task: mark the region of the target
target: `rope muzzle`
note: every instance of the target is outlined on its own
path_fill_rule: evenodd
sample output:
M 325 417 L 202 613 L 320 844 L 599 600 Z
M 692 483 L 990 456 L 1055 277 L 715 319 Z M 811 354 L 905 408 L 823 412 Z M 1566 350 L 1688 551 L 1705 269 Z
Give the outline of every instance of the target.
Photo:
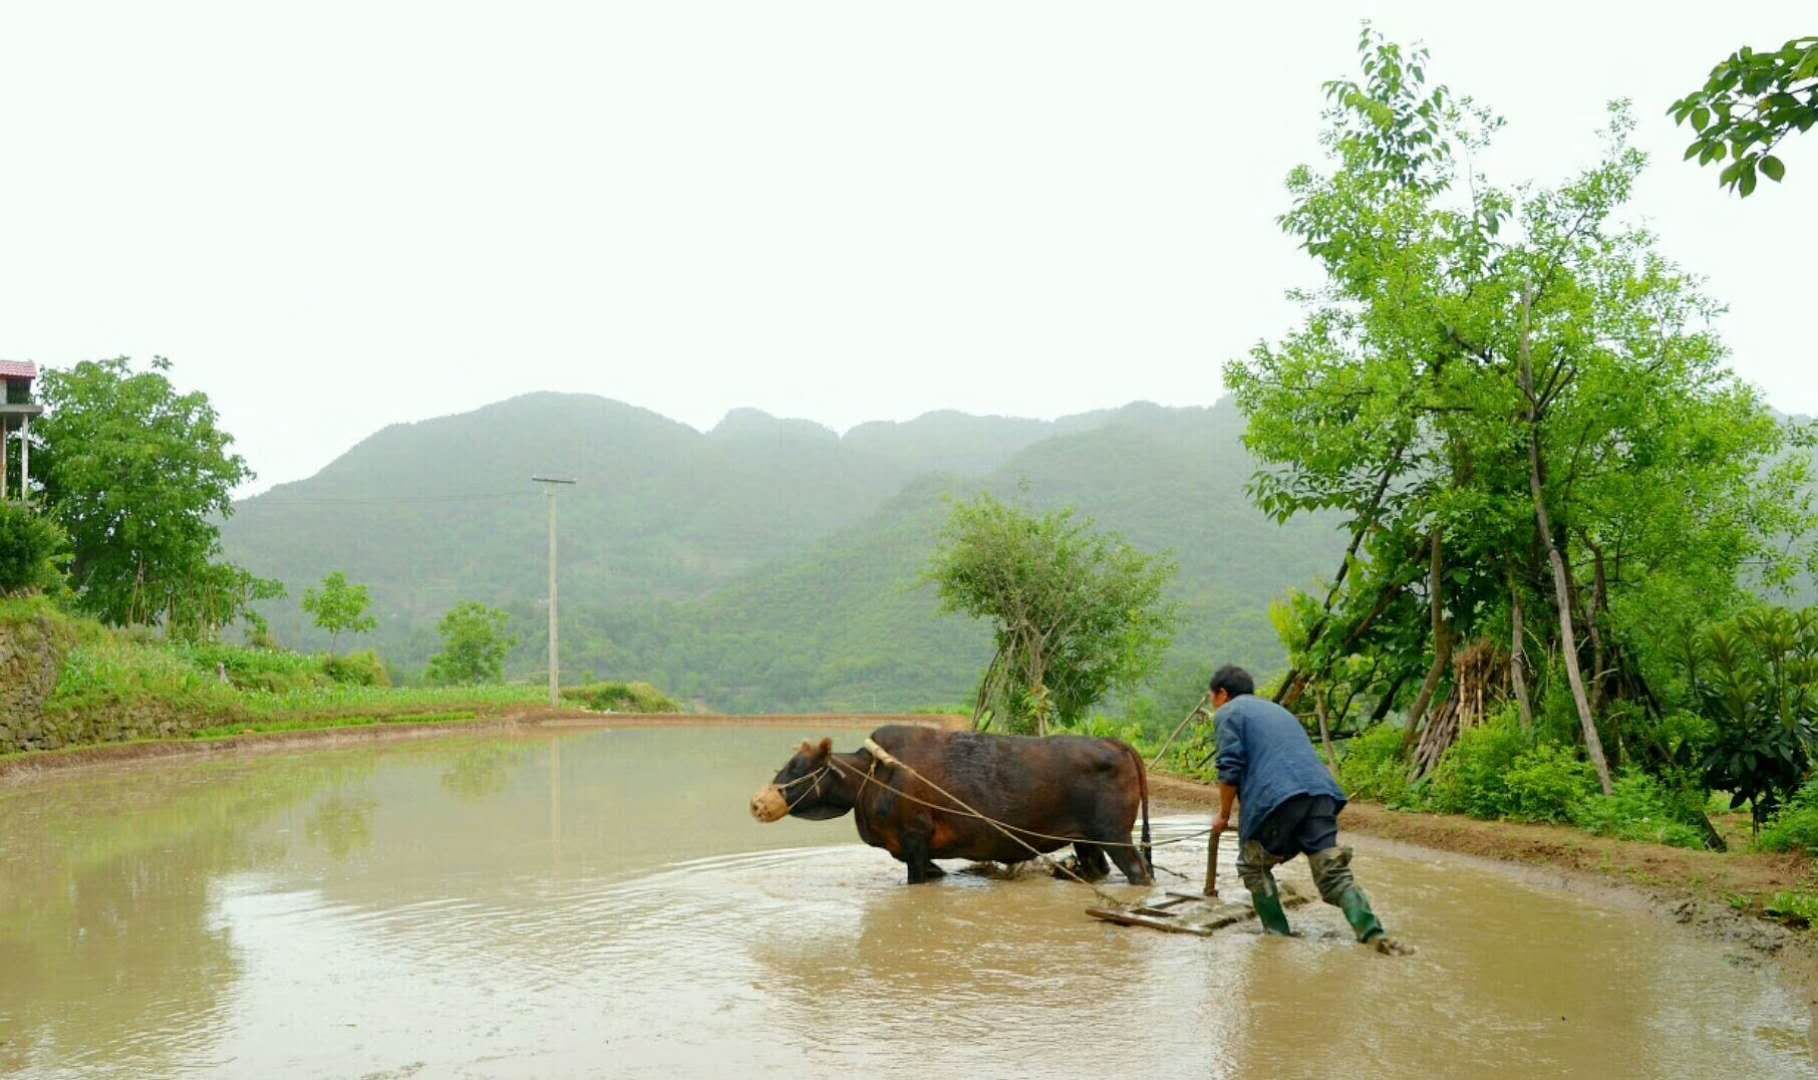
M 774 783 L 767 785 L 752 797 L 749 806 L 751 815 L 761 823 L 772 823 L 785 817 L 798 805 L 812 795 L 818 794 L 820 787 L 818 780 L 830 770 L 824 765 L 811 772 L 781 785 Z M 792 800 L 785 794 L 789 789 L 811 781 L 812 786 Z

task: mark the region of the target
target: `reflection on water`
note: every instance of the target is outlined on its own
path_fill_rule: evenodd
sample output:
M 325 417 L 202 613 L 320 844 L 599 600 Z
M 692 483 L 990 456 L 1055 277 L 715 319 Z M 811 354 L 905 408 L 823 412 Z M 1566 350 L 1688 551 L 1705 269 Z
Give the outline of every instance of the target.
M 1110 927 L 1082 917 L 1083 890 L 1030 872 L 1006 881 L 956 874 L 935 885 L 907 888 L 889 857 L 857 844 L 851 822 L 753 824 L 744 800 L 809 731 L 711 729 L 608 731 L 479 738 L 91 772 L 0 791 L 0 1070 L 47 1075 L 351 1075 L 422 1068 L 425 1075 L 859 1075 L 916 1070 L 1002 1076 L 1537 1074 L 1813 1075 L 1799 1002 L 1755 964 L 1646 917 L 1430 860 L 1366 856 L 1358 871 L 1392 925 L 1423 948 L 1413 959 L 1385 960 L 1351 945 L 1336 911 L 1301 909 L 1301 940 L 1264 940 L 1242 927 L 1205 941 Z M 1161 849 L 1163 864 L 1196 876 L 1205 849 L 1194 842 Z M 1163 819 L 1160 835 L 1197 824 Z

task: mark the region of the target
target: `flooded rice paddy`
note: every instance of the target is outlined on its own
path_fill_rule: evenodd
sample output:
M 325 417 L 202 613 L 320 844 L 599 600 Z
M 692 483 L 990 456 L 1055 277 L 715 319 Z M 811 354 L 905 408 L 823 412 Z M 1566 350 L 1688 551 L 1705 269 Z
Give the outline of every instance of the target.
M 1351 944 L 1338 913 L 1314 904 L 1295 913 L 1300 940 L 1263 939 L 1244 926 L 1205 940 L 1106 926 L 1082 916 L 1090 894 L 1033 872 L 1006 881 L 965 874 L 911 889 L 887 854 L 858 845 L 851 821 L 753 823 L 745 800 L 812 730 L 711 728 L 545 732 L 95 769 L 0 788 L 0 1072 L 39 1076 L 848 1076 L 932 1074 L 1044 1077 L 1814 1075 L 1804 1004 L 1755 958 L 1635 911 L 1445 861 L 1365 852 L 1356 868 L 1388 925 L 1422 949 L 1415 958 L 1385 959 Z M 1198 840 L 1158 850 L 1160 863 L 1197 877 L 1205 850 Z M 1203 827 L 1204 817 L 1160 814 L 1158 837 Z M 1311 891 L 1298 863 L 1285 876 Z

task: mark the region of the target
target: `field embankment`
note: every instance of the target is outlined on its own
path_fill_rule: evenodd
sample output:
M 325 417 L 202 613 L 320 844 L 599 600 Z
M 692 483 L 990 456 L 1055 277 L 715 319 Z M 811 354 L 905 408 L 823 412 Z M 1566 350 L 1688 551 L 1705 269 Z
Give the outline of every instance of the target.
M 68 613 L 40 596 L 0 600 L 0 756 L 114 744 L 140 745 L 163 740 L 219 740 L 322 729 L 468 722 L 525 714 L 543 707 L 546 690 L 531 684 L 395 687 L 383 661 L 372 652 L 332 655 L 166 640 L 148 629 L 117 630 Z M 564 703 L 572 711 L 674 713 L 682 707 L 648 683 L 597 682 L 563 690 Z
M 1808 920 L 1778 910 L 1787 896 L 1811 890 L 1818 864 L 1807 854 L 1748 851 L 1740 842 L 1729 852 L 1689 849 L 1594 835 L 1574 826 L 1485 820 L 1449 814 L 1395 811 L 1374 803 L 1353 801 L 1346 807 L 1340 825 L 1346 831 L 1470 857 L 1600 879 L 1639 890 L 1682 921 L 1723 921 L 1726 915 L 1754 916 L 1797 927 Z M 1151 783 L 1156 799 L 1197 806 L 1216 806 L 1217 787 L 1182 777 L 1153 773 Z M 1807 952 L 1818 951 L 1809 933 L 1794 938 L 1772 935 L 1755 943 L 1772 951 L 1790 940 L 1803 940 Z
M 389 719 L 320 717 L 194 736 L 149 739 L 0 754 L 0 785 L 70 768 L 228 753 L 240 754 L 329 748 L 370 742 L 526 729 L 716 727 L 807 729 L 849 733 L 897 723 L 936 726 L 954 730 L 970 729 L 968 717 L 933 714 L 747 714 L 610 713 L 543 706 L 519 706 L 450 714 L 402 714 Z

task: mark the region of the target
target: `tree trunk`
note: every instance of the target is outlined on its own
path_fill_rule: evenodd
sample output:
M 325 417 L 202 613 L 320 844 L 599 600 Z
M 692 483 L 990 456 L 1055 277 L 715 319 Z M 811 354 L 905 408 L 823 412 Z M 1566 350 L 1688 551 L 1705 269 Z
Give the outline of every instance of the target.
M 1605 646 L 1600 624 L 1608 608 L 1608 586 L 1606 562 L 1603 550 L 1586 536 L 1584 541 L 1593 555 L 1594 574 L 1592 595 L 1585 618 L 1592 645 L 1594 669 L 1590 687 L 1590 697 L 1594 714 L 1601 714 L 1612 686 L 1613 655 Z M 1612 765 L 1619 768 L 1626 758 L 1622 729 L 1618 720 L 1619 712 L 1609 716 L 1613 754 Z
M 1433 660 L 1415 700 L 1409 709 L 1402 748 L 1405 755 L 1415 745 L 1421 722 L 1450 664 L 1452 648 L 1451 629 L 1445 617 L 1443 581 L 1443 532 L 1436 523 L 1432 534 L 1429 582 L 1431 613 L 1431 637 L 1433 644 Z
M 980 683 L 975 699 L 975 705 L 972 723 L 974 731 L 981 730 L 980 721 L 992 698 L 995 681 L 999 676 L 1005 655 L 1004 646 L 1000 644 Z
M 1320 734 L 1330 770 L 1336 779 L 1339 768 L 1329 726 L 1325 692 L 1316 692 L 1314 696 Z
M 1569 573 L 1559 546 L 1555 543 L 1545 499 L 1544 466 L 1541 450 L 1541 403 L 1535 394 L 1530 343 L 1530 301 L 1525 295 L 1522 304 L 1522 331 L 1519 346 L 1520 374 L 1522 389 L 1529 403 L 1526 419 L 1529 429 L 1529 483 L 1535 510 L 1537 529 L 1551 566 L 1561 631 L 1561 653 L 1583 732 L 1587 752 L 1605 795 L 1613 793 L 1610 772 L 1587 696 L 1578 660 L 1570 597 Z
M 1512 572 L 1510 577 L 1512 634 L 1511 639 L 1510 668 L 1511 682 L 1518 707 L 1522 726 L 1526 729 L 1533 727 L 1533 713 L 1527 684 L 1525 667 L 1523 614 L 1519 587 Z
M 1386 692 L 1379 699 L 1368 720 L 1359 731 L 1365 730 L 1382 721 L 1393 707 L 1394 700 L 1407 678 L 1407 672 L 1398 673 Z
M 1332 609 L 1363 539 L 1375 521 L 1387 489 L 1399 466 L 1406 445 L 1397 445 L 1384 467 L 1368 508 L 1354 528 L 1346 551 L 1323 603 L 1321 615 L 1309 632 L 1306 648 L 1310 649 L 1318 642 L 1329 625 Z M 1291 709 L 1306 685 L 1310 673 L 1291 668 L 1275 695 L 1274 701 Z

